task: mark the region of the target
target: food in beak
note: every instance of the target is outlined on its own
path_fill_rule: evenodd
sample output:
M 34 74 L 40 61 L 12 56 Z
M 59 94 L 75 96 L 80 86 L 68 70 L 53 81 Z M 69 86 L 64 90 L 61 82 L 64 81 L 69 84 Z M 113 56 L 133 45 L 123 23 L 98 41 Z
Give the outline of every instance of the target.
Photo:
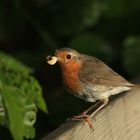
M 57 61 L 58 60 L 56 56 L 47 56 L 46 60 L 47 58 L 47 63 L 50 65 L 54 65 Z

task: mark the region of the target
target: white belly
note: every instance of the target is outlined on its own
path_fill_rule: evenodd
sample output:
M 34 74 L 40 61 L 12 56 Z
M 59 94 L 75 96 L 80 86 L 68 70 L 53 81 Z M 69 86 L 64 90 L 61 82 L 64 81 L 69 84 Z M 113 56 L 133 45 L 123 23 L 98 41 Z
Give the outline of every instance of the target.
M 82 91 L 78 94 L 76 94 L 78 97 L 83 99 L 89 102 L 95 102 L 97 100 L 101 100 L 105 98 L 108 98 L 112 95 L 118 94 L 124 91 L 130 90 L 131 88 L 126 86 L 118 87 L 111 87 L 113 86 L 108 87 L 96 85 L 97 86 L 92 87 L 94 86 L 90 87 L 92 86 L 85 87 L 83 91 Z

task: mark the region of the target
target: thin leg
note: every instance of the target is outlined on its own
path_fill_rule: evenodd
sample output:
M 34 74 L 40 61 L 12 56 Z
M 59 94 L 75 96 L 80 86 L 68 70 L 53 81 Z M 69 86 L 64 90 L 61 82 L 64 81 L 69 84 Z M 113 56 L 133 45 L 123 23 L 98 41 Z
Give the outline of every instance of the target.
M 96 106 L 100 103 L 98 102 L 96 103 L 83 112 L 79 115 L 75 116 L 74 117 L 75 120 L 81 120 L 87 118 L 89 118 L 91 116 L 87 114 L 88 112 L 94 108 L 96 107 L 94 106 Z
M 77 120 L 82 121 L 84 118 L 86 121 L 93 130 L 93 126 L 90 119 L 92 117 L 100 110 L 106 105 L 107 105 L 108 101 L 108 98 L 105 98 L 101 101 L 104 103 L 100 105 L 92 114 L 88 115 L 87 113 L 95 107 L 98 103 L 93 105 L 81 114 L 82 115 L 75 116 L 72 118 L 70 119 L 74 120 Z
M 99 111 L 106 105 L 107 105 L 108 101 L 108 98 L 105 98 L 101 101 L 103 101 L 103 104 L 96 109 L 90 116 L 91 117 L 92 117 Z
M 100 103 L 97 101 L 97 102 L 86 110 L 81 114 L 85 114 L 84 115 L 86 114 L 96 106 Z
M 103 101 L 103 104 L 96 109 L 91 115 L 87 115 L 89 116 L 85 118 L 86 121 L 92 129 L 94 129 L 93 125 L 90 119 L 91 118 L 100 110 L 106 105 L 107 105 L 108 101 L 108 98 L 105 98 L 101 101 Z M 94 108 L 96 104 L 90 107 L 90 108 L 85 111 L 85 113 L 89 112 L 92 108 Z
M 91 115 L 88 116 L 90 117 L 85 118 L 86 121 L 92 129 L 94 129 L 90 119 L 91 118 L 100 110 L 106 105 L 107 105 L 108 101 L 108 98 L 106 98 L 102 100 L 103 102 L 103 104 L 96 109 Z M 86 113 L 92 109 L 94 107 L 92 106 L 84 112 L 86 112 Z

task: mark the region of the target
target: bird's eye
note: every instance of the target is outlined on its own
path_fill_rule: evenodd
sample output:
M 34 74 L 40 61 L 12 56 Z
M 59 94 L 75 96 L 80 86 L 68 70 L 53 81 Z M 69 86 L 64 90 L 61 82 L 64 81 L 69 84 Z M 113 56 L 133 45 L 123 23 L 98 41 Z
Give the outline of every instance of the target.
M 66 57 L 67 59 L 71 59 L 72 55 L 71 54 L 67 54 Z

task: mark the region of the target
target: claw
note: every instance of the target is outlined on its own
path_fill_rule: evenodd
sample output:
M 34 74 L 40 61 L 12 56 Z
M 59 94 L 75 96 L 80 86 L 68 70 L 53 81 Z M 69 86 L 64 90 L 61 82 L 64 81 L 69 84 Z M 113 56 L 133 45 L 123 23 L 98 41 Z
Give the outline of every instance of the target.
M 93 124 L 92 123 L 90 119 L 90 117 L 89 117 L 85 119 L 88 124 L 89 124 L 90 128 L 92 128 L 94 130 Z
M 85 114 L 85 112 L 84 112 L 81 114 L 76 116 L 72 116 L 74 117 L 69 119 L 71 120 L 82 121 L 84 120 L 89 124 L 90 128 L 94 129 L 94 128 L 90 119 L 90 115 Z

